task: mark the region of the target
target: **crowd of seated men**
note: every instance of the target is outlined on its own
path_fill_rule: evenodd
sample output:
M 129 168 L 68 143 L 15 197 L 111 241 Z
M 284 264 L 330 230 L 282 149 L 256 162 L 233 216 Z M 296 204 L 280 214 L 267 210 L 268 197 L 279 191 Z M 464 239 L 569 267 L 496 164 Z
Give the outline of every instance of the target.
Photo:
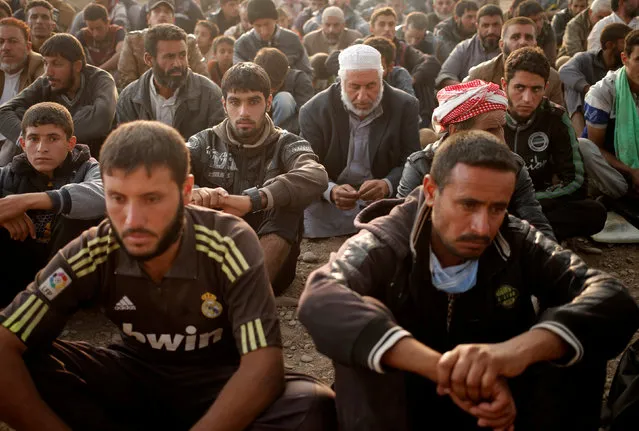
M 153 426 L 175 429 L 266 430 L 363 430 L 464 429 L 597 430 L 607 361 L 624 350 L 639 325 L 639 308 L 621 281 L 584 263 L 576 253 L 603 253 L 589 238 L 605 230 L 612 210 L 639 229 L 639 0 L 515 0 L 507 11 L 492 0 L 96 0 L 79 8 L 69 0 L 0 0 L 0 269 L 0 420 L 18 429 L 136 429 Z M 321 352 L 334 361 L 335 380 L 332 388 L 311 377 L 285 372 L 275 299 L 295 280 L 302 240 L 342 236 L 345 242 L 338 252 L 307 278 L 298 314 Z M 77 310 L 96 306 L 120 329 L 123 341 L 106 348 L 58 339 L 65 323 Z

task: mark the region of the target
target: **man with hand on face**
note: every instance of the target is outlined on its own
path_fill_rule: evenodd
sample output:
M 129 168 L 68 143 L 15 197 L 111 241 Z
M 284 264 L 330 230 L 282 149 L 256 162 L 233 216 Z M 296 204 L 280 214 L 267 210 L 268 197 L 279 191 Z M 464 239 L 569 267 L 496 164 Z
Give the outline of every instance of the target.
M 47 101 L 55 102 L 67 108 L 73 117 L 74 129 L 78 142 L 89 146 L 92 155 L 98 154 L 101 145 L 111 129 L 115 113 L 117 94 L 114 81 L 108 72 L 87 64 L 83 48 L 78 40 L 71 35 L 62 33 L 52 36 L 41 48 L 41 54 L 44 58 L 45 73 L 15 97 L 0 107 L 0 131 L 9 141 L 17 143 L 21 132 L 21 121 L 26 109 L 37 103 Z
M 160 24 L 148 30 L 145 35 L 145 61 L 150 68 L 137 80 L 127 86 L 119 96 L 116 112 L 117 123 L 120 124 L 137 120 L 156 120 L 175 128 L 183 137 L 187 138 L 223 120 L 224 112 L 221 101 L 222 94 L 218 86 L 206 77 L 194 73 L 188 68 L 187 53 L 187 35 L 182 29 L 172 24 Z
M 303 43 L 309 57 L 319 53 L 324 53 L 329 54 L 336 50 L 342 50 L 353 44 L 354 41 L 362 37 L 358 31 L 345 28 L 344 14 L 342 10 L 334 5 L 323 10 L 322 17 L 322 28 L 311 32 L 304 36 Z
M 499 45 L 501 52 L 499 55 L 492 59 L 473 67 L 469 70 L 467 80 L 473 80 L 477 79 L 501 85 L 501 79 L 503 76 L 504 64 L 511 52 L 523 47 L 532 47 L 537 46 L 535 24 L 530 18 L 524 17 L 517 17 L 506 21 L 502 27 Z M 551 67 L 548 81 L 548 85 L 545 90 L 545 95 L 548 99 L 557 104 L 563 106 L 564 102 L 561 79 L 557 70 Z
M 175 24 L 175 11 L 174 0 L 151 0 L 148 4 L 148 12 L 146 16 L 148 28 L 143 30 L 129 32 L 125 39 L 118 63 L 118 88 L 122 90 L 129 84 L 137 79 L 151 67 L 145 60 L 145 36 L 149 29 L 160 24 Z M 194 72 L 201 75 L 207 76 L 207 65 L 202 54 L 198 48 L 196 38 L 192 35 L 187 35 L 187 54 L 189 67 Z
M 312 68 L 307 54 L 297 34 L 287 29 L 282 28 L 277 25 L 278 15 L 275 5 L 272 0 L 248 0 L 248 17 L 253 29 L 241 36 L 234 45 L 234 64 L 253 61 L 258 51 L 264 47 L 275 47 L 284 53 L 287 57 L 291 68 L 296 69 L 308 74 L 309 78 L 312 78 Z
M 300 248 L 302 220 L 304 208 L 327 187 L 327 172 L 317 161 L 317 157 L 307 141 L 275 126 L 267 113 L 273 103 L 272 86 L 268 74 L 262 67 L 253 63 L 241 63 L 234 66 L 225 73 L 222 83 L 223 103 L 227 117 L 222 123 L 194 135 L 188 141 L 196 184 L 201 187 L 193 190 L 193 202 L 198 205 L 219 209 L 244 218 L 258 234 L 265 256 L 265 266 L 275 293 L 280 294 L 294 280 Z
M 465 83 L 446 87 L 437 93 L 438 105 L 433 114 L 433 123 L 437 131 L 441 133 L 441 137 L 437 142 L 427 145 L 424 149 L 411 154 L 407 159 L 397 191 L 397 198 L 404 198 L 421 185 L 424 177 L 429 173 L 437 150 L 444 140 L 450 136 L 465 130 L 481 130 L 491 133 L 505 144 L 504 130 L 508 100 L 506 95 L 497 84 L 476 80 Z M 533 184 L 522 157 L 512 153 L 518 167 L 515 189 L 508 208 L 509 213 L 528 222 L 548 237 L 554 240 L 555 236 L 536 198 Z
M 370 205 L 356 218 L 359 233 L 347 240 L 329 262 L 310 275 L 300 300 L 299 318 L 315 341 L 318 350 L 334 361 L 336 401 L 339 429 L 344 431 L 475 430 L 479 427 L 511 430 L 556 431 L 597 429 L 607 361 L 623 350 L 639 325 L 639 307 L 619 280 L 587 266 L 576 254 L 562 248 L 526 223 L 506 213 L 516 182 L 517 163 L 510 152 L 497 137 L 482 131 L 466 131 L 450 136 L 436 152 L 430 173 L 406 200 L 384 200 Z M 539 300 L 540 312 L 535 313 L 532 296 Z
M 63 106 L 44 101 L 29 108 L 23 118 L 20 145 L 24 153 L 15 156 L 9 165 L 0 170 L 0 227 L 0 261 L 5 268 L 3 281 L 0 285 L 0 308 L 5 307 L 13 298 L 35 275 L 55 253 L 84 230 L 100 222 L 104 213 L 104 197 L 98 162 L 90 155 L 88 146 L 76 144 L 71 115 Z
M 5 18 L 0 21 L 0 105 L 10 100 L 39 77 L 44 71 L 43 56 L 31 50 L 30 31 L 28 26 L 22 21 L 12 18 Z M 19 150 L 13 142 L 7 141 L 0 132 L 0 144 L 2 148 L 0 152 L 0 167 L 7 164 Z
M 357 213 L 369 203 L 394 195 L 400 179 L 403 165 L 407 157 L 419 148 L 418 123 L 418 102 L 414 97 L 383 82 L 383 70 L 380 52 L 371 46 L 360 44 L 349 47 L 339 54 L 339 81 L 315 96 L 301 108 L 299 121 L 302 135 L 311 145 L 326 169 L 329 180 L 328 187 L 305 211 L 305 237 L 318 238 L 352 234 L 356 231 L 353 221 Z
M 501 34 L 503 21 L 503 14 L 499 6 L 489 5 L 484 6 L 478 11 L 477 18 L 477 33 L 472 37 L 461 42 L 455 47 L 450 55 L 443 63 L 439 74 L 436 80 L 436 86 L 439 88 L 460 83 L 468 74 L 469 70 L 474 66 L 491 59 L 499 54 L 499 42 Z
M 584 98 L 592 86 L 605 77 L 608 71 L 614 71 L 623 66 L 621 55 L 624 49 L 624 39 L 631 30 L 627 25 L 619 23 L 608 24 L 601 34 L 601 43 L 602 49 L 594 51 L 579 52 L 560 69 L 560 75 L 564 85 L 567 110 L 576 133 L 579 137 L 583 133 L 585 125 L 584 112 Z
M 434 32 L 436 40 L 436 49 L 435 54 L 438 60 L 442 63 L 446 60 L 457 44 L 464 40 L 471 38 L 476 32 L 477 13 L 479 8 L 474 1 L 461 0 L 455 4 L 455 11 L 453 16 L 440 22 L 435 28 Z
M 189 153 L 182 137 L 173 129 L 160 123 L 140 121 L 121 126 L 109 136 L 100 156 L 108 219 L 86 232 L 59 251 L 31 283 L 0 314 L 0 419 L 15 429 L 84 430 L 162 429 L 181 430 L 334 430 L 333 391 L 307 376 L 285 376 L 276 308 L 257 238 L 245 221 L 220 212 L 190 206 L 193 178 L 189 173 Z M 104 349 L 84 342 L 70 342 L 57 339 L 65 324 L 78 310 L 97 306 L 121 331 L 121 341 Z

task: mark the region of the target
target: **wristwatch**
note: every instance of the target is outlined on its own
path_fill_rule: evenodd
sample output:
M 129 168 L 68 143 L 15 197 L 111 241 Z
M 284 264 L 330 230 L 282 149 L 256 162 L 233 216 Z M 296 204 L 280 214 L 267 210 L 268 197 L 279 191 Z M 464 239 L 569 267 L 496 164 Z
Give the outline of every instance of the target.
M 253 187 L 243 191 L 242 194 L 248 196 L 251 202 L 251 212 L 255 213 L 260 211 L 263 209 L 262 204 L 262 198 L 260 193 L 257 187 Z

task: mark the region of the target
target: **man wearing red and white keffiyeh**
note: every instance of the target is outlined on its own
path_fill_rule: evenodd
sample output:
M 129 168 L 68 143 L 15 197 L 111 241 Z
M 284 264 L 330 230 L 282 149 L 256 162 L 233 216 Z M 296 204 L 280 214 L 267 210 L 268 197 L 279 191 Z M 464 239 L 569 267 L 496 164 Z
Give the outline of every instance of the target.
M 424 176 L 429 173 L 435 152 L 440 143 L 448 136 L 463 130 L 484 130 L 496 136 L 505 143 L 503 128 L 506 122 L 506 112 L 508 108 L 508 98 L 498 85 L 480 80 L 474 80 L 469 82 L 445 87 L 436 94 L 440 106 L 434 110 L 432 118 L 433 128 L 442 135 L 438 141 L 409 156 L 405 165 L 397 192 L 397 197 L 405 197 L 414 189 L 422 184 Z M 518 173 L 516 187 L 508 209 L 511 214 L 526 220 L 547 236 L 554 239 L 555 235 L 536 198 L 532 182 L 521 158 L 513 153 L 521 169 Z
M 505 113 L 508 107 L 508 100 L 505 94 L 497 84 L 476 80 L 465 83 L 448 86 L 440 90 L 437 94 L 439 105 L 433 112 L 432 123 L 436 131 L 440 133 L 446 130 L 449 125 L 462 122 L 466 120 L 480 116 L 481 114 L 494 113 L 496 119 L 503 118 L 502 125 L 505 121 Z M 503 133 L 499 136 L 503 141 Z

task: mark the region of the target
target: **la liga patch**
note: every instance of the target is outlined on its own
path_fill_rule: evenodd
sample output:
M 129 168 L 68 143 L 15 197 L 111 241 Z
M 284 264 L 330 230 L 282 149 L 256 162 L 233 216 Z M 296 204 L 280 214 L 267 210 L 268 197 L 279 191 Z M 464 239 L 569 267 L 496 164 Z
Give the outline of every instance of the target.
M 38 288 L 47 299 L 52 300 L 63 290 L 69 285 L 71 284 L 71 277 L 61 268 L 57 268 Z

